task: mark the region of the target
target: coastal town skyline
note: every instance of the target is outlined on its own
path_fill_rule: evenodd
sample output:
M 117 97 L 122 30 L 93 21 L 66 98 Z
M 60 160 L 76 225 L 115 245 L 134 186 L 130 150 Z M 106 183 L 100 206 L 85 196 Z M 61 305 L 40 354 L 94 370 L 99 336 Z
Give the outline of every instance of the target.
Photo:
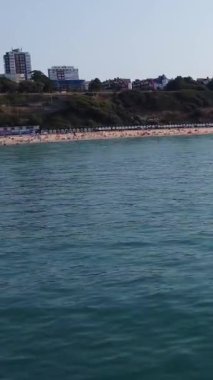
M 43 73 L 35 68 L 32 67 L 31 57 L 30 53 L 18 48 L 6 52 L 3 57 L 4 63 L 4 74 L 0 74 L 0 78 L 4 78 L 16 83 L 18 85 L 26 81 L 34 82 L 34 80 L 38 81 L 38 75 L 41 80 L 48 80 L 50 88 L 60 92 L 85 91 L 111 91 L 132 90 L 153 91 L 175 89 L 186 86 L 194 85 L 203 88 L 206 86 L 212 88 L 212 78 L 197 78 L 195 82 L 191 77 L 182 78 L 181 76 L 175 78 L 168 78 L 163 74 L 155 78 L 137 78 L 133 80 L 129 78 L 123 78 L 119 77 L 115 78 L 110 78 L 104 81 L 100 81 L 97 77 L 90 81 L 79 78 L 79 69 L 73 66 L 64 65 L 62 66 L 53 66 L 48 69 L 48 77 Z M 30 85 L 31 91 L 36 89 Z M 171 82 L 173 83 L 171 87 Z
M 31 59 L 31 53 L 25 51 L 21 48 L 16 48 L 6 52 L 3 56 L 4 68 L 4 73 L 0 73 L 0 77 L 4 77 L 18 83 L 25 80 L 30 80 L 32 75 L 33 71 L 42 72 L 37 68 L 33 67 Z M 67 64 L 65 65 L 53 65 L 47 69 L 47 74 L 50 80 L 54 82 L 59 82 L 61 81 L 66 82 L 71 81 L 89 83 L 98 77 L 96 77 L 89 81 L 86 79 L 79 79 L 79 68 Z M 150 83 L 151 87 L 150 89 L 163 89 L 168 85 L 169 81 L 175 79 L 175 78 L 167 78 L 164 73 L 155 78 L 134 78 L 134 81 L 130 78 L 123 78 L 119 77 L 113 78 L 107 78 L 103 83 L 107 82 L 118 81 L 126 81 L 126 86 L 128 89 L 132 89 L 132 83 L 134 88 L 139 88 L 141 81 Z M 194 78 L 199 82 L 206 85 L 211 81 L 212 77 L 206 77 L 202 78 Z M 179 74 L 176 78 L 181 76 Z M 187 77 L 194 79 L 190 76 Z M 43 74 L 47 75 L 46 74 L 44 71 Z
M 11 12 L 11 1 L 7 2 L 2 9 L 2 21 L 0 27 L 1 34 L 7 37 L 1 40 L 0 52 L 1 56 L 12 47 L 20 47 L 31 52 L 34 67 L 47 75 L 47 69 L 53 65 L 73 65 L 79 68 L 82 78 L 90 80 L 97 77 L 103 80 L 120 76 L 132 79 L 139 78 L 152 78 L 164 73 L 171 79 L 179 75 L 196 77 L 212 77 L 212 53 L 209 48 L 212 29 L 210 19 L 213 9 L 213 3 L 209 0 L 188 0 L 185 5 L 183 0 L 175 0 L 171 3 L 167 0 L 140 1 L 118 0 L 114 2 L 110 0 L 108 2 L 92 0 L 88 3 L 82 1 L 76 2 L 63 0 L 59 3 L 55 1 L 44 1 L 39 0 L 35 3 L 30 3 L 24 0 L 20 1 L 15 13 Z M 201 26 L 199 20 L 205 17 L 206 22 Z M 0 61 L 0 72 L 3 72 L 3 63 Z M 190 16 L 193 8 L 193 18 Z
M 22 63 L 24 74 L 23 78 L 21 80 L 27 80 L 30 79 L 30 73 L 35 70 L 40 71 L 47 76 L 53 81 L 55 75 L 55 80 L 60 79 L 56 76 L 61 75 L 65 76 L 64 80 L 72 79 L 79 80 L 79 68 L 69 62 L 64 63 L 60 65 L 51 64 L 51 67 L 46 68 L 42 71 L 39 67 L 33 67 L 31 59 L 31 53 L 19 47 L 15 48 L 12 48 L 4 53 L 0 62 L 3 62 L 3 69 L 4 70 L 0 71 L 0 76 L 5 76 L 9 79 L 19 82 L 19 79 L 17 80 L 11 76 L 10 69 L 10 63 L 16 72 L 16 67 L 17 63 L 14 54 L 18 56 L 22 56 L 21 60 L 25 60 Z M 189 74 L 184 76 L 179 73 L 173 77 L 168 78 L 165 74 L 160 74 L 158 73 L 156 77 L 144 77 L 140 76 L 133 78 L 127 75 L 125 78 L 132 82 L 140 80 L 155 80 L 161 77 L 168 79 L 168 81 L 179 77 L 191 78 L 197 80 L 204 80 L 206 85 L 213 77 L 213 75 L 208 76 L 204 74 L 202 77 L 194 77 Z M 109 77 L 109 75 L 104 78 L 100 78 L 94 74 L 93 78 L 88 79 L 88 78 L 82 79 L 89 82 L 97 78 L 102 81 L 106 81 L 114 79 L 123 79 L 121 76 Z M 9 63 L 11 54 L 13 56 L 11 61 L 13 62 Z M 166 81 L 164 81 L 164 87 L 169 83 Z M 58 74 L 55 73 L 59 70 Z M 22 62 L 19 62 L 18 64 L 18 65 Z M 26 66 L 24 70 L 24 65 Z M 65 74 L 66 70 L 68 72 Z M 63 71 L 63 74 L 60 72 Z

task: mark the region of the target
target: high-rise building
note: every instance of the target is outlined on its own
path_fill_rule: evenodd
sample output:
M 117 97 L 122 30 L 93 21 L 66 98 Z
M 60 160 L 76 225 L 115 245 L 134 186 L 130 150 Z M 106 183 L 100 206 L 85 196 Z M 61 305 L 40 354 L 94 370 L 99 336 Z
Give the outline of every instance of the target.
M 29 80 L 31 77 L 31 58 L 29 53 L 28 52 L 24 52 L 20 49 L 14 49 L 9 52 L 6 52 L 4 56 L 5 76 L 5 77 L 16 82 L 19 82 L 23 80 Z
M 48 70 L 48 75 L 50 80 L 55 81 L 62 81 L 79 80 L 79 76 L 78 69 L 77 69 L 72 66 L 54 66 L 49 69 Z

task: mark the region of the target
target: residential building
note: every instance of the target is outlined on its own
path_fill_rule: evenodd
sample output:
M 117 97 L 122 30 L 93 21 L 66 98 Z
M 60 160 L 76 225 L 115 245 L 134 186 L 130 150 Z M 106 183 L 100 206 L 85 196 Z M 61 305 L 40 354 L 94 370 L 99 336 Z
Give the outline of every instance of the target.
M 5 77 L 16 82 L 19 82 L 23 80 L 30 80 L 31 76 L 31 57 L 29 53 L 27 52 L 23 52 L 22 49 L 14 49 L 10 51 L 5 53 L 4 57 Z
M 48 75 L 50 80 L 52 81 L 54 89 L 57 91 L 64 92 L 64 91 L 68 92 L 73 91 L 84 91 L 85 89 L 85 80 L 83 80 L 79 79 L 79 73 L 78 69 L 72 66 L 54 66 L 49 69 L 48 70 Z
M 140 90 L 141 88 L 142 83 L 140 82 L 143 82 L 139 79 L 135 79 L 132 83 L 132 89 L 135 90 Z
M 50 80 L 55 81 L 79 80 L 79 76 L 78 69 L 73 67 L 74 66 L 54 66 L 49 69 L 48 70 L 48 75 Z
M 148 91 L 152 91 L 156 89 L 154 80 L 152 79 L 148 79 L 142 80 L 136 79 L 136 80 L 132 82 L 132 87 L 134 90 L 138 89 L 136 90 Z
M 169 79 L 164 75 L 162 75 L 155 79 L 150 78 L 148 79 L 139 80 L 141 79 L 136 79 L 136 80 L 132 82 L 132 88 L 144 91 L 150 91 L 159 90 L 163 90 L 169 82 Z
M 209 84 L 208 83 L 212 80 L 208 77 L 206 78 L 197 78 L 197 82 L 198 84 L 205 85 L 205 86 Z
M 118 78 L 113 78 L 115 79 L 110 79 L 103 82 L 102 81 L 102 86 L 103 90 L 116 91 L 127 90 L 131 90 L 132 88 L 132 84 L 130 79 Z

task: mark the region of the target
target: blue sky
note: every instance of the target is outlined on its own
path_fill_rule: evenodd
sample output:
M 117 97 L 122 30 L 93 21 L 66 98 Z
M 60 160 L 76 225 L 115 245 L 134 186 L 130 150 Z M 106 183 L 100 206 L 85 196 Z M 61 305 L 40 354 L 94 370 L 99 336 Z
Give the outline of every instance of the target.
M 164 73 L 169 77 L 174 77 L 178 75 L 190 75 L 194 77 L 213 76 L 213 24 L 212 20 L 213 10 L 213 0 L 207 0 L 18 0 L 0 0 L 0 34 L 1 38 L 0 47 L 0 55 L 3 56 L 4 52 L 16 47 L 20 47 L 31 53 L 33 69 L 40 69 L 47 74 L 47 68 L 53 65 L 73 65 L 79 68 L 81 79 L 90 79 L 97 77 L 104 79 L 119 76 L 133 79 L 138 78 L 153 77 Z M 3 72 L 3 59 L 0 59 L 0 72 Z

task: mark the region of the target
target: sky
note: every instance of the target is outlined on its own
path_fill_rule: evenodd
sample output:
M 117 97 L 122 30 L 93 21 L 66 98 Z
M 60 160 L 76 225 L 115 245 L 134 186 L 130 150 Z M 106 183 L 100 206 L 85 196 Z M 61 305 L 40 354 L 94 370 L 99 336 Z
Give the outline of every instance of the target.
M 207 0 L 17 0 L 0 0 L 0 73 L 3 73 L 3 54 L 13 48 L 19 47 L 31 53 L 32 69 L 40 70 L 47 74 L 47 68 L 56 65 L 70 65 L 79 68 L 80 78 L 88 80 L 98 77 L 102 80 L 110 78 L 119 77 L 134 79 L 139 78 L 151 78 L 163 74 L 170 78 L 180 75 L 184 76 L 201 77 L 213 77 L 213 24 L 212 20 L 213 10 L 213 0 Z

